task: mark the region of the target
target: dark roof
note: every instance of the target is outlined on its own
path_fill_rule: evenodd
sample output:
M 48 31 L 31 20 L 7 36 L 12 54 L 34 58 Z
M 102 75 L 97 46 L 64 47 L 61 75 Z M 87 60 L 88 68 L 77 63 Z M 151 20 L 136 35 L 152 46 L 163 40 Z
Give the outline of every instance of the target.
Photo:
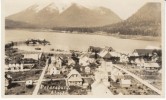
M 140 56 L 148 55 L 153 53 L 153 49 L 135 49 L 134 52 L 138 53 L 139 57 Z
M 102 58 L 108 59 L 112 57 L 110 53 L 109 52 Z
M 113 51 L 115 50 L 111 47 L 105 47 L 104 49 L 108 51 Z

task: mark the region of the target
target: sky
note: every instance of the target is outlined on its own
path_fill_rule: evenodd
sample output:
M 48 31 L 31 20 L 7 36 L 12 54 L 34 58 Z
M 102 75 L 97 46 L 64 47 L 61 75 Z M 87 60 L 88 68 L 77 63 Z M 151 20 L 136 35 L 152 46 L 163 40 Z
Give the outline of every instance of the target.
M 101 7 L 105 7 L 110 9 L 116 13 L 119 17 L 123 19 L 127 19 L 129 17 L 133 14 L 140 8 L 145 4 L 148 2 L 158 2 L 162 0 L 5 0 L 4 2 L 5 4 L 5 8 L 4 6 L 5 12 L 5 16 L 8 16 L 14 14 L 23 10 L 35 4 L 41 4 L 39 5 L 48 4 L 54 2 L 58 7 L 63 8 L 63 6 L 69 5 L 73 3 L 74 3 L 90 8 Z

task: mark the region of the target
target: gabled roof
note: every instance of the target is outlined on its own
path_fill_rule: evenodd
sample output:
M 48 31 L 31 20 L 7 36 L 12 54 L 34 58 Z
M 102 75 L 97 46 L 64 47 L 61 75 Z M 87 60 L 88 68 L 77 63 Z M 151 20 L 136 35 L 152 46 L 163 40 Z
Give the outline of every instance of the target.
M 75 64 L 75 61 L 72 59 L 68 59 L 68 65 Z
M 72 69 L 67 76 L 68 76 L 68 79 L 71 75 L 75 74 L 81 77 L 80 73 L 76 70 L 74 69 Z
M 105 58 L 118 57 L 120 57 L 120 54 L 116 52 L 112 51 L 104 50 L 100 52 L 99 55 L 100 57 Z
M 100 57 L 105 57 L 105 56 L 110 58 L 111 55 L 110 55 L 108 51 L 103 50 L 103 52 L 102 50 L 99 54 Z
M 104 49 L 104 50 L 108 51 L 112 51 L 115 50 L 111 47 L 107 47 L 107 45 Z

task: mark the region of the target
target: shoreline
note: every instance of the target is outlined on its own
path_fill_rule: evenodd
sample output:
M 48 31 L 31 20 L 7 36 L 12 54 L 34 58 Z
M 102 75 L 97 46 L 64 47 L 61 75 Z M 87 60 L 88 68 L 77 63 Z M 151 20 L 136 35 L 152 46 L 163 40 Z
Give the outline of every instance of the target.
M 126 39 L 139 40 L 148 41 L 152 41 L 161 42 L 162 40 L 161 41 L 162 37 L 160 36 L 149 36 L 135 35 L 123 35 L 114 33 L 110 34 L 112 33 L 99 32 L 101 31 L 92 33 L 86 32 L 76 32 L 78 31 L 72 32 L 64 31 L 60 31 L 49 29 L 21 29 L 17 28 L 19 29 L 4 29 L 7 30 L 25 30 L 35 32 L 56 32 L 60 33 L 73 34 L 79 34 L 94 35 L 109 36 L 110 36 L 121 39 Z
M 150 41 L 154 41 L 161 42 L 161 37 L 157 36 L 157 37 L 152 36 L 148 36 L 134 35 L 124 35 L 114 34 L 113 32 L 113 34 L 102 32 L 96 32 L 92 33 L 84 32 L 67 32 L 52 30 L 48 30 L 44 31 L 46 30 L 42 31 L 40 30 L 38 31 L 45 32 L 57 32 L 62 33 L 77 34 L 81 34 L 94 35 L 109 36 L 116 37 L 114 38 L 127 39 L 137 40 Z

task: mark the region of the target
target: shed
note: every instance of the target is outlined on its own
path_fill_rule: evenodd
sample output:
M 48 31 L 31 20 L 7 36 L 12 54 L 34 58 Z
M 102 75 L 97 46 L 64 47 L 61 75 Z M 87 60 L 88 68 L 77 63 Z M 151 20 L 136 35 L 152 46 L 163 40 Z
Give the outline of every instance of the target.
M 85 73 L 90 73 L 91 71 L 90 67 L 86 66 L 88 67 L 85 67 Z
M 29 86 L 33 85 L 33 81 L 31 80 L 27 80 L 25 84 L 27 85 L 25 86 Z
M 131 85 L 131 80 L 126 80 L 122 79 L 120 83 L 121 85 L 121 87 L 130 87 Z

